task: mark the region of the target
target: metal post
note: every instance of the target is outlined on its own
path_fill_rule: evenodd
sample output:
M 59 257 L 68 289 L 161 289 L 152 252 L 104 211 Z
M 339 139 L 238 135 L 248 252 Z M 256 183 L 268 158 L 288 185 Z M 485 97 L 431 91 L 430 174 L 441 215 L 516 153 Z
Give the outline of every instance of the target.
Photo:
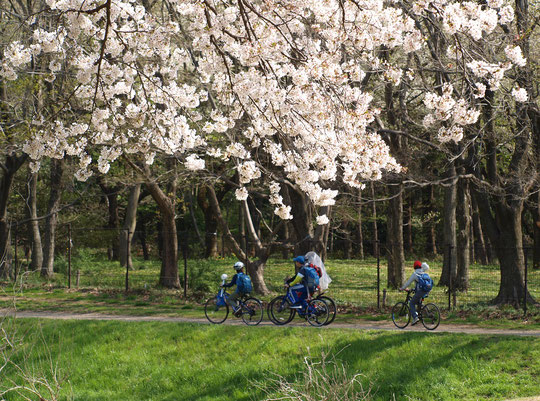
M 72 245 L 72 237 L 71 224 L 68 224 L 68 289 L 72 288 L 71 287 L 71 263 Z
M 379 246 L 379 242 L 377 239 L 374 243 L 375 247 L 375 253 L 377 260 L 377 306 L 379 310 L 380 308 L 380 263 Z
M 15 242 L 14 246 L 15 254 L 14 260 L 15 258 L 15 275 L 14 273 L 15 282 L 17 281 L 18 271 L 18 225 L 15 225 L 15 229 L 14 238 Z
M 183 250 L 184 268 L 184 295 L 184 299 L 187 299 L 187 290 L 188 286 L 187 281 L 188 281 L 187 262 L 187 254 L 188 238 L 188 234 L 186 231 L 184 238 L 182 250 Z
M 80 270 L 77 270 L 76 273 L 76 286 L 77 290 L 79 288 L 80 278 Z
M 452 309 L 452 284 L 453 286 L 452 277 L 452 245 L 448 245 L 448 310 L 451 311 Z
M 524 311 L 524 317 L 527 313 L 527 307 L 528 279 L 528 257 L 527 252 L 528 248 L 524 248 L 525 264 L 524 269 L 524 295 L 523 299 Z
M 130 232 L 128 228 L 126 231 L 126 265 L 125 286 L 125 291 L 128 292 L 129 288 L 129 278 L 130 258 Z

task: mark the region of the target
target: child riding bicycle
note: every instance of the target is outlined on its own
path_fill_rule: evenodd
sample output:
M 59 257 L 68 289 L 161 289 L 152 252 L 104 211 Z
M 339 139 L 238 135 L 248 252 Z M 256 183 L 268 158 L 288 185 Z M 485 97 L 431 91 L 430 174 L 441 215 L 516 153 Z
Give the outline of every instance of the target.
M 417 324 L 419 320 L 417 311 L 416 310 L 416 305 L 425 297 L 429 294 L 434 283 L 427 273 L 429 266 L 426 262 L 415 261 L 413 266 L 414 268 L 414 272 L 400 289 L 400 291 L 409 291 L 408 286 L 415 282 L 415 293 L 410 302 L 410 309 L 413 320 L 412 325 Z
M 237 273 L 233 276 L 230 283 L 225 284 L 221 285 L 226 288 L 231 287 L 235 285 L 237 286 L 235 292 L 226 298 L 226 302 L 232 307 L 234 315 L 237 316 L 237 313 L 240 311 L 238 301 L 241 298 L 252 291 L 252 286 L 251 281 L 248 275 L 243 272 L 244 264 L 239 261 L 234 264 L 234 268 Z
M 294 277 L 286 281 L 286 285 L 294 294 L 297 301 L 291 308 L 299 309 L 303 312 L 307 307 L 307 298 L 315 292 L 319 285 L 319 278 L 318 274 L 314 268 L 306 265 L 305 257 L 300 255 L 294 258 L 295 266 L 298 271 Z

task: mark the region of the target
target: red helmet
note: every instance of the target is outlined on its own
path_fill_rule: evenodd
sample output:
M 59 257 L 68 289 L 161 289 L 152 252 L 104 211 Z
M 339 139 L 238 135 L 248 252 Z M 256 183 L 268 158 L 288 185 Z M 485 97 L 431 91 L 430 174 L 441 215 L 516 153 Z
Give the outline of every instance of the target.
M 414 263 L 414 269 L 420 269 L 421 267 L 421 262 L 417 260 Z

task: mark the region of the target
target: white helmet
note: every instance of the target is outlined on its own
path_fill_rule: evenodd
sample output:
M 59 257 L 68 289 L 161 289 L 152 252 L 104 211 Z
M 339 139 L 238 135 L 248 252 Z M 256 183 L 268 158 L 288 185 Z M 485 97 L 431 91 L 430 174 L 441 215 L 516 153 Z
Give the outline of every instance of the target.
M 244 268 L 244 264 L 241 262 L 239 261 L 234 264 L 234 269 L 237 271 L 239 271 L 243 269 Z

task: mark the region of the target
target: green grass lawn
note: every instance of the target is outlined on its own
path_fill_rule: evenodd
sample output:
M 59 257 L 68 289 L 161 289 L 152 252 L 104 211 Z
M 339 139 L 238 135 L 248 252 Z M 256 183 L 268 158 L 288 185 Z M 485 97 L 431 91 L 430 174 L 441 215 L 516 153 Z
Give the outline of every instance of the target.
M 72 290 L 66 290 L 67 280 L 67 261 L 61 258 L 57 261 L 58 272 L 53 279 L 44 281 L 37 273 L 25 273 L 15 286 L 9 283 L 0 288 L 0 307 L 10 306 L 12 295 L 16 294 L 17 308 L 27 310 L 61 310 L 77 312 L 95 312 L 119 314 L 185 316 L 202 316 L 202 305 L 206 299 L 217 291 L 221 273 L 227 273 L 232 276 L 234 259 L 198 260 L 188 259 L 188 299 L 183 298 L 183 290 L 165 290 L 157 286 L 160 264 L 157 260 L 145 261 L 139 258 L 134 258 L 133 269 L 129 273 L 130 292 L 124 294 L 125 270 L 116 262 L 107 261 L 102 252 L 82 249 L 72 259 Z M 457 307 L 451 313 L 447 313 L 448 297 L 445 287 L 434 287 L 428 301 L 437 303 L 443 310 L 445 321 L 469 322 L 482 325 L 540 329 L 540 307 L 530 305 L 530 315 L 523 320 L 523 311 L 512 308 L 493 308 L 486 303 L 498 293 L 499 273 L 497 267 L 473 265 L 471 269 L 471 287 L 468 292 L 457 293 Z M 366 314 L 372 319 L 387 319 L 390 306 L 404 298 L 404 294 L 392 289 L 386 292 L 385 308 L 377 311 L 377 263 L 375 259 L 359 260 L 330 260 L 326 263 L 327 269 L 333 280 L 328 294 L 335 299 L 341 309 L 340 319 L 349 321 Z M 293 274 L 292 261 L 274 258 L 269 260 L 265 272 L 266 284 L 273 294 L 262 299 L 268 301 L 282 290 L 283 277 Z M 531 271 L 529 277 L 529 291 L 540 300 L 540 271 Z M 386 280 L 386 266 L 382 260 L 380 267 L 380 298 L 381 306 Z M 441 270 L 440 261 L 429 261 L 431 266 L 430 273 L 437 283 Z M 76 288 L 76 271 L 80 272 L 79 287 Z M 407 277 L 412 271 L 412 261 L 406 271 Z M 183 264 L 180 260 L 180 276 L 183 277 Z
M 34 376 L 49 371 L 51 364 L 58 367 L 57 375 L 61 380 L 61 400 L 229 400 L 262 400 L 269 396 L 261 389 L 267 389 L 274 398 L 280 395 L 271 389 L 277 374 L 293 385 L 302 388 L 306 369 L 304 358 L 310 355 L 315 375 L 319 372 L 323 352 L 339 368 L 344 367 L 343 377 L 352 378 L 356 373 L 364 390 L 370 390 L 366 400 L 499 400 L 540 395 L 540 340 L 530 337 L 512 337 L 433 333 L 355 331 L 344 329 L 318 329 L 307 327 L 220 326 L 148 322 L 133 323 L 105 321 L 64 321 L 24 319 L 4 321 L 4 326 L 9 332 L 15 327 L 22 342 L 14 359 L 21 367 L 30 369 Z M 9 366 L 0 375 L 0 387 L 9 385 L 9 378 L 17 381 L 14 369 Z M 7 400 L 22 400 L 11 393 L 3 396 Z

